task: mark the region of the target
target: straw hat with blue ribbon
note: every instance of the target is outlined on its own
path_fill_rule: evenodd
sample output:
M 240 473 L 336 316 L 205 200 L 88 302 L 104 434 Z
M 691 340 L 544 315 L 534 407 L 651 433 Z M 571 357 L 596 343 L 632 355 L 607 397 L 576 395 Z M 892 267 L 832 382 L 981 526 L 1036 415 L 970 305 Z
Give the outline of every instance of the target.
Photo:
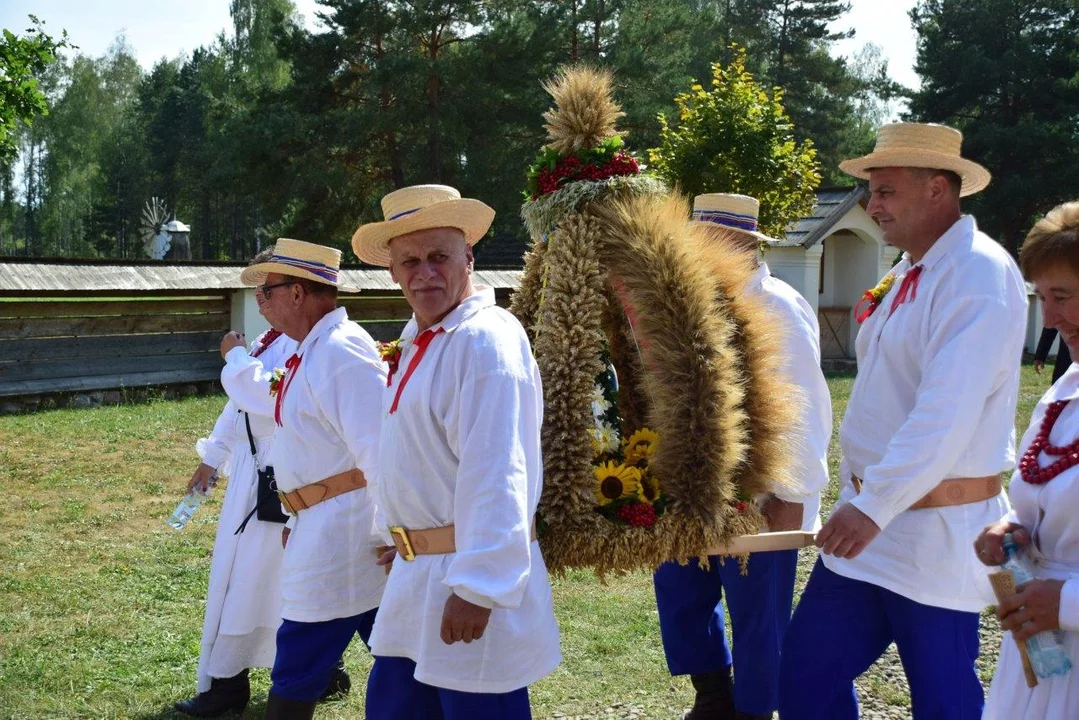
M 487 233 L 496 212 L 479 200 L 463 198 L 455 188 L 442 185 L 419 185 L 399 189 L 387 195 L 380 201 L 385 221 L 366 224 L 357 229 L 352 239 L 352 247 L 356 255 L 366 263 L 386 267 L 390 265 L 389 242 L 396 237 L 425 229 L 448 227 L 461 229 L 469 245 L 474 245 Z
M 288 238 L 279 238 L 276 243 L 271 258 L 266 262 L 250 265 L 241 272 L 241 282 L 251 287 L 264 284 L 267 273 L 273 273 L 302 278 L 333 286 L 344 292 L 357 292 L 357 290 L 340 282 L 340 268 L 341 252 L 334 248 Z
M 692 220 L 739 232 L 751 236 L 767 244 L 774 244 L 779 241 L 758 231 L 759 200 L 750 196 L 724 193 L 710 193 L 696 196 L 693 203 Z

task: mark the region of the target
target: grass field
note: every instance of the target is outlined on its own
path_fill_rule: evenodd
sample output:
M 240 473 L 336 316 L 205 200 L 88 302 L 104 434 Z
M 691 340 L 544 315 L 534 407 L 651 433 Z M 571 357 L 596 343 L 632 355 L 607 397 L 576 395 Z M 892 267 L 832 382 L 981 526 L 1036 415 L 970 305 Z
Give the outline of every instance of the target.
M 209 431 L 224 402 L 219 396 L 82 410 L 60 410 L 0 418 L 0 533 L 0 718 L 172 718 L 171 703 L 193 692 L 203 609 L 218 503 L 213 497 L 182 533 L 168 528 L 163 521 L 179 499 L 195 463 L 194 440 Z M 619 717 L 672 718 L 691 702 L 688 680 L 668 677 L 660 643 L 650 576 L 642 573 L 600 584 L 589 573 L 575 572 L 555 582 L 555 600 L 562 633 L 563 665 L 531 690 L 535 717 Z M 319 718 L 363 718 L 363 686 L 370 657 L 354 645 L 346 659 L 357 686 L 349 698 L 322 706 Z M 1048 380 L 1025 367 L 1016 424 L 1021 433 Z M 860 687 L 887 704 L 902 708 L 909 700 L 886 679 L 873 677 Z M 830 378 L 837 432 L 852 382 L 850 377 Z M 268 671 L 256 671 L 252 700 L 245 717 L 262 717 Z M 985 647 L 986 671 L 991 671 L 995 648 Z M 833 436 L 833 497 L 838 463 Z M 808 568 L 813 553 L 805 550 L 801 565 Z

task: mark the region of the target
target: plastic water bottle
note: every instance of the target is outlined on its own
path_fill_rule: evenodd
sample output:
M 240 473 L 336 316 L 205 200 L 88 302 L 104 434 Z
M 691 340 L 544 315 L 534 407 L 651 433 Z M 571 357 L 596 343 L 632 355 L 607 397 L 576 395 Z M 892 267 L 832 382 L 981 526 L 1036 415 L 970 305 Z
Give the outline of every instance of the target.
M 1047 630 L 1039 633 L 1026 640 L 1026 646 L 1031 666 L 1037 676 L 1043 679 L 1068 673 L 1073 666 L 1064 646 L 1064 636 L 1061 630 Z M 1012 572 L 1017 586 L 1034 579 L 1033 568 L 1027 559 L 1021 555 L 1011 533 L 1006 533 L 1003 542 L 1003 547 L 1008 557 L 1003 567 Z
M 218 474 L 216 470 L 208 481 L 207 491 L 203 492 L 196 488 L 187 493 L 167 520 L 168 525 L 177 530 L 182 530 L 201 505 L 217 482 Z

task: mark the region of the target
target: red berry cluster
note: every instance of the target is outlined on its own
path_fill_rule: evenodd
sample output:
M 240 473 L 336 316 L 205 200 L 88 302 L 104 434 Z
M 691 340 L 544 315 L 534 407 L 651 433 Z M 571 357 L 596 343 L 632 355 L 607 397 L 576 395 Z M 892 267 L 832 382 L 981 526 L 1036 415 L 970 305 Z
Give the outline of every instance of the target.
M 1066 446 L 1061 447 L 1053 446 L 1049 443 L 1049 437 L 1057 419 L 1069 401 L 1057 401 L 1050 404 L 1046 411 L 1037 435 L 1023 455 L 1019 463 L 1019 470 L 1024 481 L 1031 484 L 1043 484 L 1079 463 L 1079 438 Z M 1040 468 L 1038 458 L 1043 451 L 1047 454 L 1061 458 L 1044 468 Z
M 603 180 L 616 176 L 631 175 L 639 172 L 639 162 L 629 154 L 619 151 L 603 165 L 584 163 L 574 155 L 560 158 L 554 169 L 541 171 L 537 177 L 538 190 L 540 195 L 557 191 L 562 183 L 583 180 Z
M 653 506 L 647 503 L 639 502 L 632 502 L 619 507 L 616 512 L 616 516 L 622 521 L 633 527 L 651 527 L 655 524 L 657 517 L 656 511 Z

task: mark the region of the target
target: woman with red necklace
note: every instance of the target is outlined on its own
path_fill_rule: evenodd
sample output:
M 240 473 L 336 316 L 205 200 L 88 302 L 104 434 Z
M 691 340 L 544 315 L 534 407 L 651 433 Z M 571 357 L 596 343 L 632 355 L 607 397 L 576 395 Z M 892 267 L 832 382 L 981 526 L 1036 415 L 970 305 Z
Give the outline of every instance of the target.
M 1019 546 L 1028 546 L 1036 564 L 1035 579 L 1019 587 L 1016 595 L 1001 602 L 998 612 L 1004 627 L 1020 642 L 1044 630 L 1064 630 L 1065 646 L 1073 662 L 1079 663 L 1079 369 L 1073 364 L 1039 401 L 1022 442 L 1020 461 L 1008 489 L 1013 510 L 998 522 L 986 527 L 975 542 L 975 551 L 986 566 L 1004 563 L 1003 536 L 1009 531 Z M 1019 260 L 1025 277 L 1033 283 L 1043 306 L 1044 325 L 1057 330 L 1074 358 L 1079 350 L 1079 201 L 1056 207 L 1032 229 L 1023 246 Z M 1016 641 L 1004 639 L 983 719 L 1036 720 L 1079 718 L 1079 668 L 1052 678 L 1040 678 L 1036 687 L 1028 689 Z

